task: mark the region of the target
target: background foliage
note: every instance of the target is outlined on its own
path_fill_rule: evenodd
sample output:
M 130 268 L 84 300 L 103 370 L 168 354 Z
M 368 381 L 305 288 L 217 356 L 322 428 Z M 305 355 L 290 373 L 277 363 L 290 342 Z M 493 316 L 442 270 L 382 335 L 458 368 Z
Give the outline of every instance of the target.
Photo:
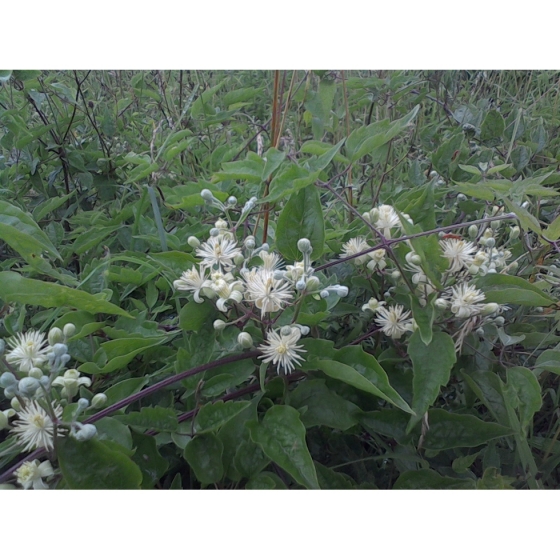
M 0 297 L 2 301 L 0 335 L 6 338 L 29 328 L 44 331 L 71 321 L 78 329 L 68 345 L 76 368 L 93 378 L 93 386 L 79 389 L 84 397 L 104 391 L 108 409 L 81 419 L 96 422 L 99 437 L 84 443 L 65 437 L 57 450 L 60 488 L 557 488 L 560 457 L 557 376 L 560 372 L 557 328 L 557 245 L 560 229 L 556 203 L 559 155 L 558 72 L 406 72 L 284 72 L 276 75 L 280 103 L 274 103 L 275 73 L 256 71 L 51 72 L 0 72 Z M 492 204 L 516 214 L 523 233 L 510 249 L 519 265 L 516 276 L 488 275 L 479 280 L 488 300 L 511 305 L 503 325 L 470 337 L 461 355 L 455 356 L 449 336 L 428 316 L 407 342 L 391 341 L 372 329 L 372 317 L 360 310 L 371 294 L 373 280 L 346 261 L 332 266 L 346 240 L 364 233 L 364 225 L 347 207 L 365 211 L 380 203 L 392 204 L 425 231 L 480 219 Z M 255 195 L 271 219 L 259 219 L 254 236 L 264 238 L 289 261 L 299 259 L 297 239 L 310 238 L 316 269 L 351 289 L 348 297 L 306 302 L 297 320 L 311 328 L 305 364 L 290 376 L 261 375 L 255 352 L 242 354 L 235 329 L 216 332 L 211 324 L 222 315 L 209 303 L 188 302 L 173 291 L 173 282 L 198 259 L 187 242 L 189 236 L 206 238 L 216 218 L 199 194 L 207 188 L 223 203 L 232 194 L 243 204 Z M 435 279 L 446 267 L 438 262 L 436 234 L 414 242 L 414 248 Z M 6 479 L 20 457 L 7 453 L 0 460 Z M 273 125 L 281 132 L 277 148 L 269 135 Z M 0 431 L 0 451 L 7 448 L 9 434 Z M 403 303 L 415 306 L 403 289 Z

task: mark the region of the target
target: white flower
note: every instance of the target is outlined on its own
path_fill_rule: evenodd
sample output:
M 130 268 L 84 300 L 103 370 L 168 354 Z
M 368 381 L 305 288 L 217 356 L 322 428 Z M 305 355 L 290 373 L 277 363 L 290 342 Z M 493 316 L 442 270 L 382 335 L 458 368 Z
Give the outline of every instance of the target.
M 459 272 L 462 268 L 467 268 L 472 264 L 474 259 L 473 254 L 478 249 L 472 242 L 461 239 L 446 239 L 444 240 L 440 240 L 439 243 L 443 250 L 443 254 L 450 262 L 450 267 L 448 272 L 452 273 Z
M 451 287 L 451 294 L 447 296 L 451 303 L 451 310 L 457 318 L 466 318 L 480 313 L 484 306 L 479 303 L 485 300 L 485 295 L 479 290 L 467 284 L 469 283 L 463 283 L 459 285 Z
M 274 312 L 279 310 L 293 297 L 290 285 L 283 280 L 274 278 L 274 273 L 263 268 L 259 268 L 248 271 L 241 271 L 246 283 L 247 290 L 245 295 L 248 300 L 254 302 L 257 308 L 261 309 L 261 317 L 267 312 Z
M 48 485 L 43 482 L 42 478 L 48 477 L 54 474 L 50 461 L 45 461 L 41 463 L 37 460 L 24 462 L 14 473 L 17 477 L 18 484 L 22 485 L 24 489 L 28 489 L 32 487 L 35 489 L 48 489 Z
M 20 333 L 14 338 L 8 340 L 8 344 L 12 349 L 6 356 L 7 363 L 16 364 L 20 371 L 27 373 L 31 368 L 40 366 L 48 360 L 47 355 L 51 349 L 48 345 L 44 334 L 37 331 L 30 330 L 25 333 Z
M 369 254 L 371 261 L 367 264 L 367 268 L 373 271 L 377 268 L 381 271 L 386 267 L 386 262 L 385 258 L 386 254 L 386 249 L 379 249 Z
M 230 300 L 236 301 L 238 303 L 242 302 L 244 285 L 241 281 L 229 282 L 222 278 L 221 278 L 211 283 L 210 287 L 219 297 L 216 303 L 216 307 L 222 312 L 226 312 L 227 310 L 225 303 Z
M 389 239 L 391 238 L 391 228 L 396 227 L 401 227 L 401 223 L 397 213 L 391 205 L 380 205 L 376 210 L 378 211 L 373 214 L 377 216 L 375 223 L 375 227 L 378 229 L 383 230 L 383 236 Z
M 68 369 L 63 376 L 56 377 L 52 383 L 53 386 L 57 385 L 62 386 L 62 395 L 70 399 L 74 397 L 78 393 L 79 385 L 84 385 L 87 387 L 91 386 L 92 380 L 86 377 L 81 377 L 79 371 L 75 369 Z
M 31 401 L 27 400 L 24 409 L 18 413 L 18 420 L 13 422 L 14 427 L 11 430 L 22 445 L 24 445 L 23 450 L 28 451 L 38 448 L 43 447 L 47 450 L 53 450 L 54 424 L 52 419 L 47 413 L 36 401 Z M 53 402 L 53 408 L 58 420 L 60 420 L 63 411 L 61 406 Z
M 362 236 L 351 239 L 342 245 L 343 253 L 339 256 L 342 258 L 350 257 L 370 248 L 370 247 Z M 365 254 L 354 259 L 355 263 L 359 265 L 363 264 L 368 261 L 369 255 Z
M 382 331 L 387 335 L 398 340 L 405 332 L 413 330 L 412 320 L 408 319 L 412 313 L 409 311 L 403 312 L 403 305 L 391 305 L 389 308 L 379 307 L 375 310 L 378 316 L 375 321 L 378 325 L 382 327 Z
M 305 274 L 306 270 L 305 269 L 305 265 L 303 261 L 297 261 L 292 265 L 286 265 L 286 272 L 285 276 L 289 279 L 294 283 L 301 279 Z
M 210 286 L 210 282 L 206 275 L 207 267 L 203 265 L 200 265 L 198 270 L 194 267 L 190 270 L 183 272 L 180 279 L 174 281 L 173 283 L 175 290 L 190 291 L 194 291 L 194 299 L 196 303 L 201 303 L 204 301 L 200 296 L 200 292 L 202 289 Z
M 303 359 L 297 352 L 307 352 L 301 348 L 303 347 L 296 344 L 299 340 L 301 336 L 301 330 L 294 327 L 289 335 L 283 335 L 271 330 L 267 335 L 267 345 L 261 345 L 258 349 L 262 351 L 263 355 L 258 357 L 265 363 L 273 362 L 277 367 L 277 372 L 280 373 L 280 367 L 283 367 L 285 373 L 290 373 L 295 367 L 295 365 L 300 365 Z
M 272 271 L 273 272 L 281 267 L 281 259 L 279 255 L 274 252 L 270 253 L 266 251 L 262 251 L 258 254 L 264 263 L 262 268 L 268 271 Z
M 375 312 L 382 306 L 386 305 L 386 302 L 380 301 L 372 297 L 368 302 L 368 303 L 363 305 L 362 307 L 362 311 L 364 311 L 368 310 L 374 312 Z
M 196 249 L 196 254 L 203 258 L 202 264 L 209 266 L 217 265 L 229 271 L 233 266 L 233 260 L 237 257 L 242 255 L 241 251 L 237 246 L 236 241 L 231 240 L 222 235 L 215 236 L 217 237 L 212 237 L 206 242 Z

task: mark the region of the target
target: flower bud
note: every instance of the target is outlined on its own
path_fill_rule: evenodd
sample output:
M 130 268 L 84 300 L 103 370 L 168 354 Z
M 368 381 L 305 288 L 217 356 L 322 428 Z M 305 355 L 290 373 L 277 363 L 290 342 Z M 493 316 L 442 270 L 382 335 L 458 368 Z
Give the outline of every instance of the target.
M 50 380 L 48 376 L 44 375 L 39 379 L 39 381 L 40 385 L 44 388 L 42 389 L 48 390 L 50 386 Z
M 92 408 L 100 408 L 104 407 L 108 399 L 105 393 L 99 393 L 94 395 L 91 401 L 91 404 Z
M 234 263 L 238 266 L 242 265 L 245 259 L 241 253 L 238 253 L 234 258 Z
M 400 271 L 398 270 L 393 270 L 391 273 L 391 277 L 395 280 L 396 280 L 400 279 L 402 275 Z
M 251 235 L 244 240 L 244 245 L 247 249 L 252 250 L 255 248 L 256 244 L 255 237 Z
M 78 405 L 78 409 L 80 412 L 87 409 L 90 405 L 90 403 L 88 399 L 84 398 L 80 398 L 77 403 Z
M 519 226 L 515 226 L 511 228 L 510 229 L 509 237 L 513 240 L 518 238 L 520 234 L 520 230 Z
M 495 239 L 492 237 L 490 237 L 486 239 L 486 245 L 487 247 L 492 248 L 495 246 Z
M 312 249 L 312 247 L 310 241 L 306 238 L 302 238 L 298 240 L 297 246 L 298 250 L 305 254 L 306 253 L 311 253 Z
M 92 439 L 97 433 L 96 427 L 92 424 L 87 424 L 83 425 L 79 424 L 78 428 L 73 434 L 74 438 L 79 441 L 86 441 Z
M 233 206 L 235 206 L 237 203 L 237 198 L 234 196 L 230 196 L 227 201 L 228 205 Z
M 499 310 L 499 305 L 496 303 L 493 302 L 485 304 L 482 310 L 482 315 L 489 315 L 495 313 Z
M 8 427 L 8 419 L 4 412 L 0 410 L 0 430 L 2 430 Z
M 22 396 L 32 399 L 40 385 L 38 380 L 32 377 L 25 377 L 19 381 L 18 386 L 18 390 Z
M 280 334 L 283 336 L 288 336 L 292 334 L 292 327 L 288 325 L 284 326 L 280 329 Z
M 48 341 L 51 346 L 53 346 L 58 343 L 62 343 L 64 339 L 64 337 L 63 333 L 61 329 L 57 327 L 54 327 L 49 331 L 48 336 Z
M 267 252 L 270 250 L 270 247 L 268 243 L 263 243 L 263 244 L 260 249 Z
M 220 230 L 225 230 L 228 228 L 228 224 L 227 223 L 223 218 L 219 218 L 215 223 L 215 227 Z
M 17 384 L 17 379 L 12 372 L 4 372 L 0 377 L 0 387 L 5 388 L 12 386 Z
M 216 236 L 220 235 L 220 230 L 217 228 L 212 228 L 209 233 L 211 237 L 218 237 Z
M 544 310 L 543 307 L 536 307 L 535 310 L 536 313 L 543 313 Z
M 339 286 L 336 291 L 337 295 L 342 298 L 347 296 L 349 291 L 348 287 L 344 286 Z
M 521 204 L 521 207 L 525 209 L 529 207 L 529 203 L 530 202 L 526 201 Z
M 187 240 L 188 245 L 192 247 L 193 248 L 198 248 L 200 245 L 201 244 L 198 238 L 194 236 L 189 236 Z
M 478 274 L 480 270 L 480 267 L 474 264 L 473 264 L 469 266 L 468 269 L 469 274 L 474 275 Z
M 63 327 L 63 331 L 64 339 L 66 340 L 72 337 L 76 332 L 76 326 L 72 323 L 68 323 Z
M 325 299 L 329 296 L 329 292 L 326 290 L 322 290 L 319 295 L 320 295 L 321 298 Z
M 300 331 L 302 336 L 306 336 L 310 332 L 310 328 L 307 326 L 303 326 L 299 325 L 298 327 Z
M 43 371 L 40 368 L 36 367 L 31 367 L 28 373 L 28 376 L 36 379 L 40 379 L 43 375 Z
M 57 357 L 61 357 L 68 352 L 68 348 L 66 344 L 61 343 L 57 343 L 53 345 L 52 346 L 52 351 L 56 358 Z
M 495 318 L 493 322 L 497 325 L 499 326 L 503 326 L 505 322 L 505 321 L 504 317 L 500 316 L 499 316 Z
M 448 301 L 446 299 L 442 298 L 437 298 L 434 303 L 437 308 L 442 309 L 447 309 L 448 305 Z
M 315 276 L 310 276 L 306 281 L 306 289 L 311 292 L 315 291 L 319 289 L 321 285 L 321 282 L 319 278 Z
M 10 386 L 5 388 L 4 390 L 4 394 L 7 399 L 11 399 L 16 395 L 17 391 L 17 385 L 12 385 Z
M 471 239 L 473 239 L 477 237 L 478 233 L 478 228 L 477 226 L 473 224 L 468 229 L 468 234 Z
M 406 258 L 407 262 L 409 262 L 409 264 L 417 265 L 417 266 L 421 264 L 421 258 L 418 254 L 414 253 L 408 253 Z M 408 256 L 409 254 L 410 256 L 409 258 Z
M 241 332 L 238 336 L 238 342 L 241 347 L 245 349 L 251 348 L 253 345 L 253 341 L 252 337 L 249 333 L 245 332 Z
M 480 327 L 474 332 L 480 337 L 484 337 L 485 335 L 484 329 L 481 327 Z
M 18 398 L 16 397 L 12 398 L 12 399 L 10 403 L 11 408 L 18 412 L 21 411 L 21 404 Z
M 219 319 L 216 319 L 213 324 L 213 328 L 218 331 L 221 331 L 225 329 L 226 325 L 226 324 L 223 320 Z
M 214 198 L 213 194 L 212 193 L 209 189 L 203 189 L 200 194 L 203 199 L 207 202 L 212 202 Z
M 460 192 L 457 196 L 457 201 L 459 202 L 463 202 L 467 200 L 467 196 L 465 194 L 461 193 Z
M 306 286 L 306 284 L 305 280 L 301 279 L 299 279 L 295 286 L 297 290 L 301 291 L 305 290 Z

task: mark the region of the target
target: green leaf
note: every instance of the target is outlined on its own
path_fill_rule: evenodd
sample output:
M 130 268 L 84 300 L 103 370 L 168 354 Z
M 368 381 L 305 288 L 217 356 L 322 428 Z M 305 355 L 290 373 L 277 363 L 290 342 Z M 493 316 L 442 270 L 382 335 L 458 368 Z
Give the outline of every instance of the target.
M 30 215 L 4 200 L 0 200 L 0 237 L 11 246 L 13 241 L 10 236 L 4 236 L 9 231 L 12 235 L 16 234 L 18 243 L 22 243 L 25 241 L 26 245 L 32 245 L 32 249 L 39 255 L 43 250 L 58 259 L 62 258 L 48 236 L 44 233 Z
M 492 109 L 487 113 L 481 126 L 481 132 L 480 137 L 481 141 L 490 145 L 495 145 L 499 143 L 503 135 L 505 128 L 505 122 L 503 117 L 499 111 Z
M 209 403 L 201 407 L 196 417 L 194 424 L 195 432 L 200 433 L 215 431 L 222 427 L 226 423 L 246 409 L 250 405 L 250 401 L 230 401 L 226 402 L 220 401 L 213 403 Z
M 117 443 L 127 449 L 132 449 L 132 437 L 129 427 L 124 425 L 114 417 L 105 417 L 95 421 L 95 426 L 97 429 L 97 433 L 99 440 L 109 440 Z
M 438 173 L 444 177 L 450 178 L 456 167 L 457 153 L 461 151 L 464 141 L 464 137 L 463 133 L 458 133 L 445 142 L 443 142 L 432 156 L 432 162 L 433 166 Z
M 429 345 L 431 343 L 433 335 L 433 323 L 435 315 L 435 310 L 432 302 L 427 302 L 425 306 L 421 305 L 417 296 L 412 294 L 410 296 L 412 313 L 418 327 L 422 341 L 425 345 Z
M 105 395 L 107 396 L 106 407 L 108 407 L 140 391 L 149 380 L 146 378 L 132 378 L 116 383 L 104 391 Z
M 560 215 L 553 220 L 543 232 L 542 234 L 545 239 L 552 241 L 557 241 L 560 237 Z
M 103 313 L 126 316 L 132 318 L 130 314 L 111 303 L 83 291 L 56 284 L 26 278 L 15 272 L 3 270 L 0 274 L 0 298 L 7 302 L 14 302 L 51 308 L 58 307 L 72 307 L 93 313 Z
M 404 411 L 412 414 L 412 411 L 406 402 L 390 384 L 386 373 L 374 356 L 366 352 L 359 346 L 349 346 L 336 352 L 333 359 L 350 366 L 370 382 L 381 392 L 380 396 L 390 403 Z
M 326 385 L 325 380 L 319 379 L 314 379 L 298 385 L 296 389 L 290 393 L 290 405 L 297 409 L 307 408 L 301 415 L 301 420 L 307 428 L 324 425 L 336 429 L 344 431 L 348 430 L 358 422 L 358 414 L 362 412 L 357 406 L 329 389 Z
M 515 213 L 519 221 L 522 228 L 527 231 L 533 231 L 540 235 L 542 232 L 540 225 L 537 219 L 524 208 L 512 201 L 511 201 L 504 197 L 502 197 L 505 204 L 511 212 Z
M 498 375 L 493 372 L 474 369 L 467 374 L 463 370 L 461 374 L 465 379 L 470 387 L 476 395 L 488 409 L 492 415 L 500 424 L 510 426 L 508 414 L 502 393 L 501 381 Z
M 219 438 L 213 434 L 202 434 L 189 441 L 184 450 L 184 456 L 193 470 L 198 480 L 203 484 L 210 484 L 219 482 L 224 477 L 224 470 L 222 462 L 223 445 Z
M 264 455 L 262 448 L 250 440 L 245 440 L 238 446 L 234 461 L 234 466 L 243 478 L 252 479 L 270 463 L 270 459 Z
M 483 477 L 478 480 L 476 486 L 477 489 L 487 490 L 510 489 L 514 489 L 510 484 L 516 480 L 511 477 L 505 477 L 499 474 L 499 470 L 494 467 L 489 467 L 483 472 Z
M 459 479 L 450 477 L 442 476 L 435 471 L 430 469 L 423 469 L 416 471 L 408 471 L 401 474 L 395 483 L 393 489 L 407 490 L 420 489 L 449 489 L 475 489 L 475 482 L 471 479 Z
M 325 169 L 337 154 L 344 143 L 346 139 L 343 139 L 324 153 L 320 155 L 317 159 L 312 158 L 306 162 L 306 166 L 312 171 L 316 172 Z
M 413 363 L 413 398 L 412 407 L 417 416 L 410 419 L 408 427 L 408 433 L 416 423 L 421 420 L 422 416 L 435 401 L 439 394 L 440 386 L 445 386 L 449 382 L 451 370 L 456 361 L 456 357 L 453 340 L 447 333 L 440 332 L 434 333 L 431 343 L 427 345 L 423 343 L 419 332 L 417 331 L 411 335 L 408 347 L 408 353 Z
M 8 82 L 12 74 L 12 71 L 10 70 L 0 70 L 0 83 L 3 83 Z
M 263 159 L 267 159 L 261 176 L 261 180 L 266 180 L 279 167 L 284 160 L 286 156 L 286 152 L 283 152 L 273 147 L 271 147 L 264 155 Z
M 370 379 L 352 367 L 341 362 L 329 360 L 319 360 L 313 363 L 314 368 L 318 369 L 328 376 L 348 384 L 358 389 L 381 398 L 408 412 L 412 412 L 410 408 L 402 398 L 398 395 L 400 406 L 395 403 L 392 398 L 386 395 L 384 391 L 380 390 Z M 367 371 L 364 367 L 361 371 Z
M 261 446 L 266 455 L 294 478 L 299 484 L 311 489 L 319 489 L 316 471 L 305 441 L 306 430 L 299 417 L 299 413 L 293 408 L 285 405 L 274 405 L 266 413 L 261 423 L 250 421 L 246 424 L 250 430 L 252 440 Z
M 165 337 L 154 337 L 134 338 L 121 338 L 105 342 L 101 344 L 101 351 L 105 353 L 105 357 L 107 362 L 103 367 L 99 367 L 98 363 L 92 362 L 87 362 L 81 365 L 78 369 L 83 372 L 96 375 L 110 373 L 123 368 L 131 362 L 136 356 L 144 351 L 148 348 L 160 345 L 165 339 Z
M 314 462 L 320 487 L 327 490 L 346 490 L 354 488 L 355 485 L 352 479 L 347 475 L 335 471 L 315 461 Z
M 556 350 L 545 350 L 536 360 L 535 368 L 539 373 L 542 371 L 549 371 L 558 375 L 560 375 L 560 351 Z
M 81 443 L 70 436 L 57 440 L 57 457 L 65 482 L 70 489 L 139 489 L 142 479 L 142 473 L 139 467 L 128 457 L 123 453 L 108 447 L 105 442 L 93 439 Z
M 325 237 L 323 211 L 317 189 L 314 185 L 310 185 L 291 196 L 278 218 L 276 234 L 276 244 L 279 251 L 288 261 L 302 261 L 302 254 L 296 246 L 300 238 L 307 238 L 311 243 L 312 249 L 311 260 L 317 260 L 323 254 Z
M 144 435 L 137 433 L 133 433 L 133 442 L 136 450 L 132 458 L 142 471 L 143 477 L 141 485 L 143 489 L 152 489 L 165 473 L 169 467 L 169 463 L 160 454 L 157 449 L 154 437 Z
M 483 183 L 479 183 L 475 184 L 471 183 L 465 183 L 459 182 L 449 187 L 472 198 L 477 198 L 488 201 L 493 201 L 496 197 L 495 192 Z
M 554 299 L 530 282 L 522 278 L 504 274 L 489 274 L 476 280 L 476 285 L 486 294 L 486 301 L 502 304 L 511 304 L 531 306 L 549 306 L 555 303 Z
M 540 410 L 542 406 L 541 388 L 534 374 L 527 368 L 519 366 L 520 367 L 511 367 L 507 369 L 507 386 L 516 394 L 519 401 L 518 409 L 520 417 L 521 429 L 525 432 L 531 424 L 534 414 Z
M 211 302 L 207 300 L 201 303 L 193 301 L 189 301 L 181 310 L 179 317 L 179 326 L 184 330 L 197 332 L 207 323 L 213 320 L 216 315 L 216 306 Z
M 442 450 L 463 447 L 476 447 L 496 438 L 508 436 L 513 434 L 511 428 L 494 423 L 483 421 L 473 415 L 463 414 L 454 414 L 441 409 L 433 409 L 428 412 L 428 419 L 429 429 L 425 438 L 423 446 L 427 449 L 434 450 Z
M 125 415 L 120 415 L 113 417 L 124 424 L 144 429 L 151 429 L 160 431 L 175 432 L 178 428 L 177 416 L 174 410 L 156 405 L 154 408 L 148 407 L 144 407 L 139 411 L 131 412 Z
M 251 490 L 261 490 L 282 489 L 286 489 L 286 486 L 280 478 L 274 473 L 267 471 L 261 472 L 255 476 L 247 483 L 245 488 Z

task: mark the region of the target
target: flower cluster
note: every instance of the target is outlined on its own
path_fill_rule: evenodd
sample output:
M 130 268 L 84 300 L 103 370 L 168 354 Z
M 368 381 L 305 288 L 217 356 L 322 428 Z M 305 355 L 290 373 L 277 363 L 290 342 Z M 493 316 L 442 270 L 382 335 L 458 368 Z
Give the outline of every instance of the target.
M 298 352 L 300 347 L 295 344 L 304 333 L 310 332 L 307 327 L 299 327 L 294 324 L 277 331 L 270 328 L 287 307 L 300 305 L 307 296 L 326 299 L 332 294 L 342 298 L 348 294 L 348 288 L 337 284 L 328 284 L 327 280 L 316 275 L 311 262 L 312 245 L 305 237 L 299 240 L 297 246 L 304 259 L 285 265 L 280 255 L 271 250 L 267 243 L 257 246 L 254 236 L 249 235 L 239 245 L 234 235 L 235 226 L 228 224 L 229 217 L 217 219 L 210 232 L 210 236 L 204 243 L 192 236 L 187 241 L 195 250 L 195 254 L 202 260 L 189 270 L 183 272 L 180 278 L 174 281 L 174 288 L 178 291 L 192 292 L 195 303 L 201 303 L 207 298 L 214 301 L 217 309 L 228 316 L 229 322 L 218 318 L 214 323 L 215 330 L 222 330 L 229 325 L 239 325 L 251 320 L 264 326 L 267 343 L 258 347 L 263 353 L 265 363 L 271 362 L 288 374 L 302 359 Z M 244 349 L 253 346 L 252 336 L 243 331 L 239 336 L 239 343 Z M 383 254 L 376 254 L 372 259 L 376 266 L 384 267 Z
M 425 306 L 430 301 L 438 310 L 452 313 L 443 318 L 450 322 L 463 321 L 454 333 L 457 342 L 456 347 L 459 351 L 465 338 L 474 329 L 497 319 L 498 315 L 509 308 L 493 303 L 486 303 L 484 293 L 473 285 L 477 277 L 495 273 L 505 273 L 516 268 L 516 262 L 508 263 L 513 255 L 506 245 L 517 238 L 520 232 L 517 226 L 510 228 L 509 236 L 502 247 L 496 247 L 501 221 L 496 219 L 503 211 L 498 207 L 493 207 L 485 216 L 490 222 L 490 227 L 471 225 L 468 230 L 469 240 L 455 234 L 440 234 L 439 244 L 441 255 L 448 263 L 447 269 L 440 275 L 438 287 L 432 269 L 431 276 L 426 272 L 423 259 L 415 250 L 410 240 L 405 241 L 408 248 L 403 266 L 388 267 L 385 249 L 370 246 L 364 236 L 352 238 L 344 244 L 341 258 L 353 257 L 356 265 L 366 265 L 370 271 L 379 274 L 392 285 L 385 287 L 385 302 L 372 298 L 362 306 L 362 311 L 372 311 L 375 315 L 374 322 L 385 335 L 398 340 L 407 332 L 415 330 L 415 323 L 411 313 L 400 304 L 392 304 L 388 299 L 399 284 L 407 283 L 413 289 L 421 305 Z M 381 205 L 371 211 L 363 214 L 364 218 L 383 234 L 386 240 L 390 240 L 393 232 L 403 227 L 398 214 L 390 205 Z M 402 278 L 403 272 L 408 273 L 406 278 Z M 401 215 L 410 222 L 409 216 Z
M 79 398 L 67 422 L 63 420 L 64 410 L 78 394 L 80 386 L 91 387 L 91 379 L 80 374 L 78 370 L 65 367 L 71 359 L 68 348 L 68 341 L 76 332 L 75 325 L 68 323 L 61 329 L 55 326 L 49 330 L 48 335 L 32 330 L 18 334 L 5 342 L 0 340 L 0 356 L 6 349 L 4 361 L 11 368 L 0 375 L 0 385 L 6 398 L 10 400 L 10 408 L 0 411 L 0 430 L 8 429 L 15 439 L 14 447 L 19 451 L 26 452 L 41 448 L 50 451 L 54 450 L 57 438 L 65 437 L 69 434 L 79 439 L 88 439 L 96 435 L 95 425 L 87 425 L 88 438 L 80 430 L 81 423 L 76 421 L 79 415 L 88 408 L 103 407 L 108 398 L 102 393 L 94 395 L 91 402 L 85 398 Z M 24 488 L 42 489 L 49 487 L 41 480 L 55 474 L 49 461 L 42 463 L 36 461 L 24 463 L 15 473 L 19 484 Z

